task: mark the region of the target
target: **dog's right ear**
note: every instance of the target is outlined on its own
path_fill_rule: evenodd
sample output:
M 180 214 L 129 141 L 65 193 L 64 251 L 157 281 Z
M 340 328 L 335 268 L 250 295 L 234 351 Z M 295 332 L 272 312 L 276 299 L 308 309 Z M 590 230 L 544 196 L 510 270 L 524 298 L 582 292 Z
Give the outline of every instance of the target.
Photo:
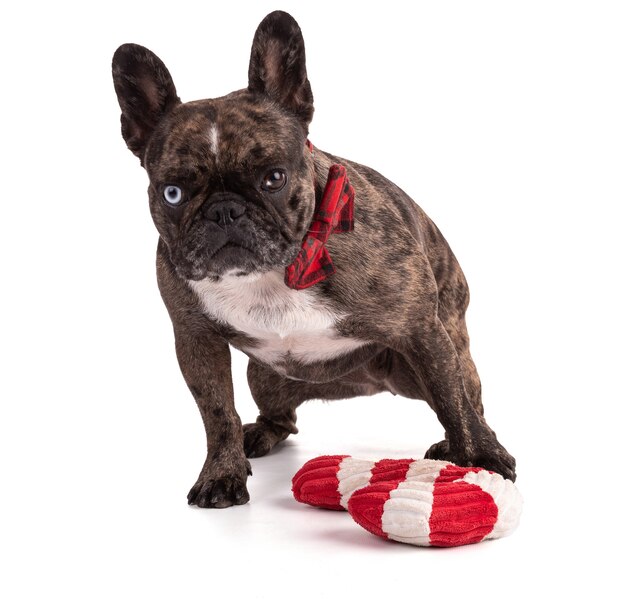
M 298 117 L 307 132 L 313 115 L 313 96 L 307 74 L 304 41 L 300 27 L 291 15 L 283 11 L 274 11 L 266 16 L 259 25 L 255 34 L 252 46 L 249 67 L 249 90 L 266 95 L 282 107 Z
M 144 152 L 149 139 L 158 123 L 173 107 L 180 103 L 171 75 L 161 60 L 148 49 L 136 44 L 124 44 L 118 48 L 113 57 L 112 66 L 113 81 L 122 113 L 121 117 L 122 135 L 129 149 L 143 161 Z

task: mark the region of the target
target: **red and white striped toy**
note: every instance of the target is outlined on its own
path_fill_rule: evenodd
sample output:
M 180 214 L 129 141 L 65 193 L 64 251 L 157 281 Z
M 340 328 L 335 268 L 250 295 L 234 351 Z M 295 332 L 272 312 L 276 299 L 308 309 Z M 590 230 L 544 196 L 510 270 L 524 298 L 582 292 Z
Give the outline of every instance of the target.
M 294 476 L 292 489 L 296 500 L 315 506 L 338 510 L 346 509 L 357 523 L 377 536 L 419 546 L 458 546 L 509 535 L 518 525 L 522 506 L 522 498 L 514 484 L 498 474 L 476 467 L 460 467 L 446 461 L 402 459 L 365 460 L 343 455 L 317 457 L 307 462 Z

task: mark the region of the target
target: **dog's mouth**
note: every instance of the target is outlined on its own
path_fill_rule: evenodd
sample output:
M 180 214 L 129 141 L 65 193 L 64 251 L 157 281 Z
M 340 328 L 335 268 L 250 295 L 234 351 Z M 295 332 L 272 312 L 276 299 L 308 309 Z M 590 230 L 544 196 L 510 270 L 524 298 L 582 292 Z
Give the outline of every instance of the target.
M 207 278 L 219 278 L 227 274 L 239 276 L 249 275 L 253 273 L 268 271 L 269 267 L 264 260 L 263 253 L 256 250 L 247 245 L 231 241 L 227 241 L 207 255 L 201 256 L 193 254 L 175 262 L 177 271 L 186 279 L 198 281 Z
M 228 274 L 250 275 L 284 267 L 291 263 L 299 250 L 301 242 L 297 244 L 286 239 L 266 224 L 254 224 L 247 221 L 237 227 L 216 229 L 213 225 L 201 222 L 171 246 L 170 256 L 180 276 L 186 279 L 198 281 L 207 278 L 218 278 Z
M 248 257 L 255 254 L 254 251 L 243 244 L 231 241 L 227 241 L 209 256 L 208 260 L 212 262 L 219 261 L 223 262 L 226 261 L 231 261 L 240 256 Z

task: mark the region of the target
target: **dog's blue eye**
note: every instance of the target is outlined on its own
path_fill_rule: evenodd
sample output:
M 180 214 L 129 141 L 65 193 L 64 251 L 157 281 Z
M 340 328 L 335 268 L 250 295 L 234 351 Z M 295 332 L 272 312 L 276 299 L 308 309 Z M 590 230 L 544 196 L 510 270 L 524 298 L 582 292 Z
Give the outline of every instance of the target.
M 182 192 L 181 188 L 173 185 L 165 186 L 164 193 L 164 198 L 168 204 L 175 205 L 179 204 L 182 199 Z

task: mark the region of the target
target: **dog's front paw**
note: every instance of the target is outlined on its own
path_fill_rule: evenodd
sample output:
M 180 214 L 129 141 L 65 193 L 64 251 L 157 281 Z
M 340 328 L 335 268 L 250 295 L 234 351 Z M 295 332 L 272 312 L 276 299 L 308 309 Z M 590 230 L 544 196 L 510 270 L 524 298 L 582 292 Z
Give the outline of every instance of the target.
M 511 456 L 501 444 L 496 440 L 494 435 L 494 438 L 484 442 L 472 452 L 463 449 L 457 450 L 451 449 L 447 439 L 432 445 L 425 454 L 425 458 L 437 460 L 445 460 L 460 466 L 474 466 L 498 473 L 506 479 L 509 479 L 514 482 L 516 478 L 515 468 L 516 464 L 515 458 Z
M 250 498 L 246 486 L 246 482 L 235 476 L 233 477 L 224 477 L 216 479 L 206 479 L 200 478 L 196 484 L 192 487 L 187 497 L 189 505 L 194 504 L 202 508 L 224 508 L 235 505 L 239 505 L 247 503 Z
M 516 478 L 516 461 L 514 457 L 510 455 L 502 445 L 497 442 L 479 449 L 473 461 L 474 465 L 482 467 L 486 469 L 500 474 L 505 478 L 515 482 Z
M 440 460 L 455 462 L 452 458 L 449 458 L 451 454 L 450 451 L 449 444 L 447 440 L 443 440 L 439 442 L 432 445 L 426 452 L 424 456 L 425 459 Z
M 187 497 L 189 505 L 194 504 L 202 508 L 224 508 L 235 505 L 247 504 L 250 498 L 246 486 L 247 476 L 252 474 L 249 462 L 246 460 L 233 462 L 227 465 L 211 462 L 208 458 L 196 483 L 189 492 Z

